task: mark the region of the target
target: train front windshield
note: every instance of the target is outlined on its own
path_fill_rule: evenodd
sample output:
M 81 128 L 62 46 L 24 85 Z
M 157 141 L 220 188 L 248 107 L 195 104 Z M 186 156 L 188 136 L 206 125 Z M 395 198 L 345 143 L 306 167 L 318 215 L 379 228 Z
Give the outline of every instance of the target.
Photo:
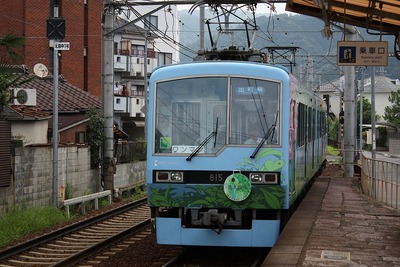
M 280 145 L 280 93 L 281 83 L 273 81 L 236 77 L 199 77 L 157 82 L 155 91 L 154 153 L 190 154 L 197 149 L 199 154 L 211 154 L 216 153 L 227 145 L 257 146 L 261 141 L 266 145 L 276 146 Z

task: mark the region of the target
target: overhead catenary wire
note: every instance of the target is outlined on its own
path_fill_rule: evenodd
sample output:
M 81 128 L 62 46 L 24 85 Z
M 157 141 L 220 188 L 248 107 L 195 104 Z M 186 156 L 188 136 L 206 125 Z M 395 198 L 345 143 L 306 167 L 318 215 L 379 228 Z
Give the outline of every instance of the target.
M 162 36 L 161 40 L 165 43 L 173 48 L 166 40 L 167 40 L 171 43 L 177 45 L 181 48 L 191 53 L 192 53 L 196 54 L 197 52 L 183 45 L 172 38 L 163 32 L 141 15 L 138 11 L 133 8 L 131 8 L 134 14 L 138 17 L 140 17 L 140 19 L 144 24 L 148 23 L 147 24 L 149 28 L 148 30 L 152 33 L 157 36 Z M 174 49 L 177 51 L 181 53 L 184 53 L 179 50 Z M 139 27 L 137 26 L 135 25 L 135 27 Z

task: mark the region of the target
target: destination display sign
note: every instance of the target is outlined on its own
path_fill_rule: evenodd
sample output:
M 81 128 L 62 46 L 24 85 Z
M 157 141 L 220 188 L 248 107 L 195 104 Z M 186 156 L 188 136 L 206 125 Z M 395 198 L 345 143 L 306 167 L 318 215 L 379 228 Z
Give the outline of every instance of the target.
M 255 94 L 263 94 L 265 93 L 265 89 L 264 87 L 256 86 L 258 87 L 252 86 L 241 86 L 236 88 L 236 93 L 239 95 L 245 95 L 250 94 L 248 95 Z
M 337 65 L 342 66 L 387 66 L 388 62 L 388 43 L 385 41 L 338 41 Z

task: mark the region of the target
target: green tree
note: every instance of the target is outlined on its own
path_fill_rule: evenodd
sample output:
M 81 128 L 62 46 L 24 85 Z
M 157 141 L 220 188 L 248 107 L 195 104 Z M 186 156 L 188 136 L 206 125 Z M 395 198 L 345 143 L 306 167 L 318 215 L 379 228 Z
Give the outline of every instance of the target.
M 363 97 L 363 117 L 362 115 L 363 124 L 370 124 L 371 122 L 371 104 L 369 100 L 367 98 Z M 360 98 L 357 102 L 357 114 L 361 114 L 360 113 Z M 357 123 L 359 126 L 359 115 L 358 115 L 357 119 Z
M 101 163 L 101 157 L 100 152 L 102 144 L 105 138 L 103 130 L 103 126 L 104 120 L 102 115 L 99 110 L 94 108 L 90 108 L 87 114 L 89 118 L 89 120 L 86 125 L 86 129 L 87 141 L 90 147 L 91 155 L 91 168 L 97 168 Z
M 339 120 L 336 116 L 333 120 L 331 117 L 328 117 L 327 122 L 328 139 L 335 142 L 336 144 L 338 141 L 338 130 Z
M 26 40 L 22 37 L 17 36 L 10 34 L 0 37 L 0 46 L 1 56 L 0 58 L 1 64 L 21 64 L 23 61 L 23 57 L 16 52 L 16 50 L 24 45 L 25 41 Z
M 17 87 L 23 84 L 32 80 L 34 78 L 25 78 L 22 74 L 18 74 L 11 72 L 10 67 L 14 64 L 21 64 L 23 58 L 15 51 L 24 44 L 24 38 L 12 35 L 7 35 L 0 38 L 0 113 L 3 111 L 4 107 L 8 105 L 12 97 L 10 96 L 9 89 L 13 87 Z
M 400 89 L 396 90 L 398 91 L 392 91 L 389 97 L 388 98 L 389 102 L 393 104 L 390 106 L 385 107 L 384 114 L 383 118 L 388 122 L 395 124 L 397 129 L 399 129 L 400 127 Z
M 362 120 L 362 124 L 371 124 L 371 107 L 372 107 L 370 102 L 367 98 L 363 97 L 363 109 Z M 360 109 L 360 99 L 358 99 L 357 104 L 357 137 L 358 137 L 360 133 L 359 134 L 360 117 L 359 119 Z

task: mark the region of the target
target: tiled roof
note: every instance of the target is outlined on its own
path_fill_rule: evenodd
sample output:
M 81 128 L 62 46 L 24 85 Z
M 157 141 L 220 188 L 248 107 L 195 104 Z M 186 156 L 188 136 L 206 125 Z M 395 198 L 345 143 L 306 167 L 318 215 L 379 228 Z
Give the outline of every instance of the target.
M 14 105 L 10 105 L 7 109 L 3 117 L 4 119 L 11 120 L 38 120 L 47 119 L 51 117 L 51 115 L 47 112 L 42 111 L 37 108 L 38 107 L 19 105 L 21 106 Z
M 58 118 L 58 125 L 59 131 L 62 131 L 67 129 L 75 125 L 80 125 L 78 124 L 84 123 L 89 119 L 87 115 L 85 114 L 75 114 L 71 113 L 69 114 L 60 114 Z M 50 119 L 49 120 L 49 128 L 53 129 L 53 118 L 52 118 Z
M 395 79 L 391 79 L 385 76 L 375 76 L 375 92 L 378 93 L 389 93 L 396 90 L 400 89 L 399 81 Z M 321 85 L 319 89 L 320 93 L 334 91 L 343 90 L 344 82 L 344 78 L 341 78 Z M 364 79 L 364 92 L 371 92 L 371 77 L 369 77 Z M 341 83 L 341 79 L 343 79 L 342 86 Z
M 93 96 L 79 88 L 70 84 L 61 77 L 60 76 L 58 84 L 58 109 L 59 113 L 70 112 L 76 112 L 85 111 L 92 107 L 97 108 L 101 108 L 101 101 L 97 96 Z M 51 77 L 42 78 L 36 77 L 33 81 L 26 83 L 18 88 L 36 89 L 36 98 L 37 102 L 36 107 L 40 110 L 44 111 L 53 112 L 53 92 L 54 88 L 53 83 L 53 78 Z M 33 75 L 24 74 L 30 77 Z
M 127 134 L 115 125 L 114 124 L 114 128 L 113 130 L 114 134 L 114 138 L 117 139 L 128 139 L 129 137 L 129 135 Z
M 0 111 L 0 119 L 3 120 L 39 120 L 47 119 L 51 117 L 49 113 L 38 110 L 36 107 L 21 106 L 17 106 L 13 105 L 9 107 L 4 107 L 4 109 Z
M 31 81 L 23 84 L 17 87 L 18 89 L 22 88 L 27 89 L 35 89 L 36 93 L 36 106 L 16 105 L 11 104 L 11 105 L 1 113 L 2 118 L 10 120 L 34 120 L 51 118 L 53 111 L 53 93 L 54 89 L 53 82 L 53 77 L 40 78 L 36 76 L 24 66 L 13 66 L 10 70 L 23 76 L 21 80 L 26 80 L 32 77 L 35 78 Z M 58 111 L 61 118 L 63 113 L 72 114 L 81 113 L 86 111 L 91 107 L 99 109 L 101 108 L 101 99 L 88 93 L 69 83 L 60 75 L 58 82 Z

